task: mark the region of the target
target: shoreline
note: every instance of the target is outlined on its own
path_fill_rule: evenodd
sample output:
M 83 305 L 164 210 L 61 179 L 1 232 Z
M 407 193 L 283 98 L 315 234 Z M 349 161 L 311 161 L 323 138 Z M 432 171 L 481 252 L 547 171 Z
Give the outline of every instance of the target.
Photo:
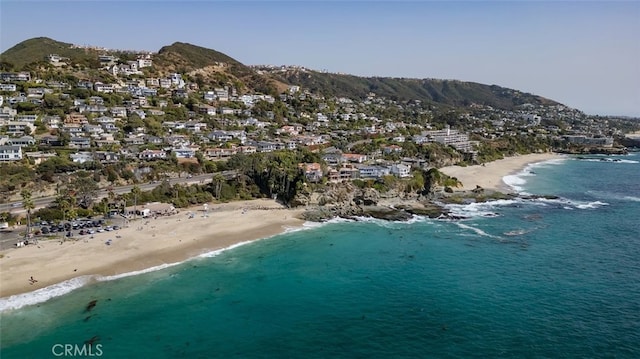
M 97 233 L 70 240 L 41 240 L 38 244 L 20 248 L 13 248 L 0 251 L 0 302 L 7 304 L 12 298 L 20 301 L 40 290 L 60 291 L 59 296 L 88 283 L 134 275 L 173 266 L 209 253 L 218 253 L 251 242 L 285 233 L 289 229 L 301 228 L 305 222 L 302 218 L 305 207 L 287 208 L 271 199 L 258 199 L 210 205 L 206 217 L 202 205 L 180 210 L 178 214 L 152 219 L 148 218 L 130 221 L 127 227 L 117 231 Z M 472 191 L 478 185 L 487 190 L 516 193 L 514 189 L 504 182 L 504 177 L 518 174 L 528 165 L 566 157 L 556 153 L 543 153 L 509 157 L 482 165 L 442 167 L 440 171 L 461 181 L 464 187 L 454 188 L 454 192 Z M 43 293 L 43 301 L 57 294 Z M 38 281 L 32 283 L 28 280 L 32 277 Z M 111 238 L 110 246 L 105 244 Z M 46 268 L 40 263 L 47 263 Z
M 284 233 L 288 230 L 301 228 L 305 222 L 300 216 L 304 209 L 289 209 L 272 200 L 259 199 L 210 205 L 206 217 L 202 205 L 185 209 L 174 215 L 130 221 L 129 225 L 116 231 L 97 233 L 69 240 L 40 240 L 38 244 L 0 251 L 0 299 L 7 300 L 16 295 L 27 295 L 41 289 L 63 284 L 76 279 L 124 276 L 128 273 L 142 272 L 181 263 L 204 254 L 226 250 L 247 243 Z M 32 276 L 37 282 L 29 282 Z M 111 245 L 105 244 L 111 238 Z
M 520 155 L 509 157 L 486 163 L 485 165 L 461 166 L 449 166 L 438 169 L 447 176 L 456 177 L 464 186 L 456 188 L 452 188 L 454 192 L 461 192 L 475 190 L 477 185 L 486 190 L 496 191 L 513 194 L 518 192 L 503 180 L 505 177 L 518 174 L 529 165 L 556 159 L 566 158 L 566 156 L 553 152 Z

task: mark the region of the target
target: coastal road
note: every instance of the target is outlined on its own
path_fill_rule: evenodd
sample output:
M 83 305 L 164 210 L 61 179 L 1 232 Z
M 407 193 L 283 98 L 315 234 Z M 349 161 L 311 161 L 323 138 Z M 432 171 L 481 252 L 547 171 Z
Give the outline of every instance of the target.
M 211 182 L 213 177 L 216 174 L 211 173 L 209 174 L 197 175 L 191 177 L 173 178 L 167 179 L 171 185 L 178 184 L 201 184 Z M 129 193 L 133 187 L 137 185 L 142 191 L 149 191 L 160 185 L 163 181 L 156 181 L 154 182 L 142 183 L 134 185 L 130 185 L 114 187 L 112 191 L 116 194 L 122 194 Z M 7 211 L 16 214 L 26 213 L 20 200 L 3 204 L 0 208 L 0 212 Z M 56 196 L 49 196 L 47 197 L 41 197 L 33 198 L 34 205 L 36 210 L 42 208 L 46 207 L 55 201 Z M 103 188 L 98 191 L 97 200 L 108 196 L 108 189 Z M 218 173 L 222 174 L 225 178 L 233 178 L 237 173 L 236 171 L 224 171 Z
M 18 242 L 23 240 L 26 230 L 26 226 L 24 225 L 9 229 L 0 231 L 0 250 L 11 248 Z M 214 175 L 213 173 L 188 177 L 176 178 L 169 178 L 168 180 L 171 185 L 178 184 L 202 184 L 211 182 Z M 112 191 L 116 194 L 122 194 L 129 193 L 133 187 L 137 185 L 142 191 L 149 191 L 160 185 L 163 181 L 154 181 L 154 182 L 114 187 Z M 22 206 L 21 201 L 15 201 L 0 205 L 0 212 L 8 211 L 14 214 L 23 214 L 26 212 Z M 34 205 L 36 210 L 48 206 L 55 201 L 56 196 L 50 196 L 46 197 L 41 197 L 33 198 Z M 237 176 L 237 171 L 221 171 L 220 174 L 228 180 Z M 98 191 L 97 200 L 108 196 L 108 189 L 102 188 Z

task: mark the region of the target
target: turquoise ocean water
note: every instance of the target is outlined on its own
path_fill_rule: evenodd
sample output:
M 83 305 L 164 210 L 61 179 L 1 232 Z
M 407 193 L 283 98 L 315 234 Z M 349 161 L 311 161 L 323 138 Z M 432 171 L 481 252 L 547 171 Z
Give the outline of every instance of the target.
M 157 271 L 87 285 L 42 303 L 11 310 L 26 298 L 1 299 L 1 358 L 93 357 L 116 358 L 459 358 L 478 357 L 523 358 L 639 358 L 640 350 L 640 153 L 627 156 L 582 158 L 570 157 L 534 165 L 505 180 L 525 193 L 560 195 L 559 200 L 505 201 L 479 205 L 451 206 L 453 211 L 472 217 L 462 221 L 442 221 L 417 218 L 407 223 L 335 221 L 259 241 Z M 82 347 L 86 340 L 93 340 L 92 351 L 64 353 L 62 344 Z M 95 308 L 87 313 L 86 304 L 97 299 Z

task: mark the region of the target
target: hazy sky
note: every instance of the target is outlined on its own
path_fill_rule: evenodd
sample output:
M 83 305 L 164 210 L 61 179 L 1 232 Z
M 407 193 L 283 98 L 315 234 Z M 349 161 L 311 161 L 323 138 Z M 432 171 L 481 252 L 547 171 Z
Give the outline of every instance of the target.
M 531 1 L 445 1 L 190 1 L 12 1 L 0 0 L 0 51 L 5 50 L 26 39 L 43 36 L 66 42 L 124 49 L 157 50 L 176 41 L 186 42 L 220 51 L 246 64 L 302 65 L 313 69 L 362 75 L 455 79 L 504 86 L 550 98 L 590 114 L 640 115 L 640 1 L 575 1 L 553 2 Z

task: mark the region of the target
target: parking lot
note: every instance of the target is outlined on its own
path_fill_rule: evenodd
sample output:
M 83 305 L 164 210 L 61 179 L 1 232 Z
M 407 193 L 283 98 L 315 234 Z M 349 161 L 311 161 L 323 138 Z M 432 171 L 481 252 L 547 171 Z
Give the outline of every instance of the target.
M 53 235 L 58 237 L 75 238 L 92 234 L 117 230 L 124 224 L 124 220 L 120 220 L 116 219 L 116 221 L 121 222 L 120 225 L 115 225 L 104 219 L 80 219 L 78 220 L 68 221 L 57 223 L 50 223 L 46 221 L 35 222 L 32 226 L 31 231 L 32 234 L 31 241 L 43 239 Z M 13 230 L 0 232 L 0 250 L 16 247 L 19 243 L 25 241 L 24 234 L 26 230 L 26 226 L 22 226 Z

